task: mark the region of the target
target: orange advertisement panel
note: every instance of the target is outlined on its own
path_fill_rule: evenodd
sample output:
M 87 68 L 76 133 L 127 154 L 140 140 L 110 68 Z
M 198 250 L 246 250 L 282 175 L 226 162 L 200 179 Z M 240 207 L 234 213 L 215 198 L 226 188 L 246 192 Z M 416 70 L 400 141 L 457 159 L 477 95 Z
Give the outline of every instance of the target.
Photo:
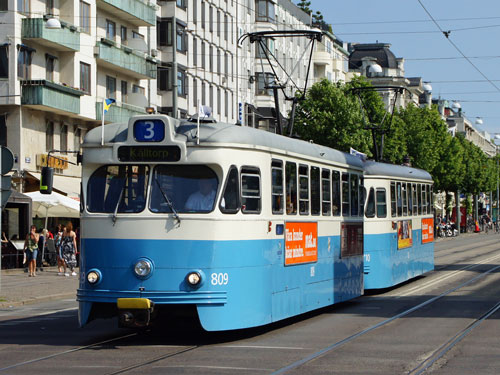
M 407 248 L 412 246 L 412 221 L 410 220 L 405 220 L 401 221 L 398 221 L 397 229 L 398 231 L 398 249 L 402 249 Z
M 433 242 L 434 240 L 434 225 L 433 218 L 424 218 L 426 219 L 422 219 L 422 243 L 426 243 Z
M 316 262 L 318 258 L 317 233 L 317 223 L 295 222 L 287 222 L 285 225 L 285 265 L 303 264 L 304 263 Z

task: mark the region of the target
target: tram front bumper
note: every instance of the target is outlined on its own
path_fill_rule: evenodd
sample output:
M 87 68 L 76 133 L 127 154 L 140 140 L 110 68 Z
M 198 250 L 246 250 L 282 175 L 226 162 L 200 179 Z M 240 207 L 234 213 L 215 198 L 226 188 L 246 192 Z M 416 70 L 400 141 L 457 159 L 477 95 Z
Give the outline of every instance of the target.
M 119 327 L 138 328 L 145 327 L 150 324 L 152 315 L 154 312 L 154 302 L 146 298 L 117 298 L 117 305 L 119 313 Z

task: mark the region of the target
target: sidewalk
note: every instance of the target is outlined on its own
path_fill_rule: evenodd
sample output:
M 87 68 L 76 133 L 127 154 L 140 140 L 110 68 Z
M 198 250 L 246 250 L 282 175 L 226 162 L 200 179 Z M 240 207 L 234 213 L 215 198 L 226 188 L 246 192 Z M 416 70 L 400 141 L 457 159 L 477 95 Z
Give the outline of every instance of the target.
M 37 271 L 37 277 L 28 277 L 28 273 L 24 273 L 24 269 L 17 269 L 1 270 L 0 289 L 0 308 L 5 308 L 65 298 L 72 298 L 76 299 L 76 291 L 78 287 L 78 276 L 72 276 L 66 277 L 57 275 L 57 267 L 44 267 L 44 271 Z

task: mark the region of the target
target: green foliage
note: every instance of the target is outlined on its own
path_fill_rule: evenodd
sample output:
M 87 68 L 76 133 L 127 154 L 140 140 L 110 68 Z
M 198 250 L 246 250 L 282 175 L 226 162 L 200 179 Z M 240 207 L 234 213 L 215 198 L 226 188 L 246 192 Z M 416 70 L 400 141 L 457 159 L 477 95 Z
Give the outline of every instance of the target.
M 346 84 L 331 82 L 325 79 L 313 85 L 307 92 L 304 100 L 300 101 L 296 109 L 295 130 L 303 140 L 312 140 L 316 143 L 347 152 L 351 147 L 372 157 L 374 153 L 372 134 L 368 127 L 372 127 L 385 132 L 383 160 L 397 164 L 401 164 L 405 155 L 409 155 L 412 166 L 426 170 L 432 175 L 435 184 L 434 191 L 460 191 L 470 194 L 496 190 L 497 174 L 496 158 L 491 159 L 486 156 L 483 151 L 460 135 L 453 137 L 449 134 L 447 125 L 435 108 L 422 108 L 411 105 L 396 111 L 391 122 L 391 114 L 386 111 L 381 97 L 375 90 L 354 90 L 356 88 L 372 86 L 363 77 L 359 77 Z M 378 144 L 380 144 L 382 132 L 376 134 Z
M 370 155 L 371 140 L 369 132 L 359 125 L 363 123 L 362 115 L 357 98 L 349 91 L 349 87 L 339 83 L 335 84 L 325 79 L 313 85 L 307 92 L 305 98 L 296 109 L 295 129 L 300 137 L 305 140 L 312 140 L 317 143 L 343 151 L 348 153 L 350 147 Z

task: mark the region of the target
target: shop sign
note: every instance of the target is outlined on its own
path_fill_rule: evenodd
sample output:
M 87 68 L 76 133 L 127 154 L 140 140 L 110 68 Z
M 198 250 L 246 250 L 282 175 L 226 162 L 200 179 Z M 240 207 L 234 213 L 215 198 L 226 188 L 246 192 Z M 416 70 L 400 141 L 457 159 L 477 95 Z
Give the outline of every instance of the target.
M 56 169 L 68 169 L 68 161 L 67 163 L 68 158 L 63 156 L 57 156 L 57 158 L 52 156 L 50 157 L 49 164 L 47 165 L 47 161 L 48 155 L 46 154 L 38 154 L 36 158 L 36 165 L 39 167 L 46 167 L 46 166 Z

